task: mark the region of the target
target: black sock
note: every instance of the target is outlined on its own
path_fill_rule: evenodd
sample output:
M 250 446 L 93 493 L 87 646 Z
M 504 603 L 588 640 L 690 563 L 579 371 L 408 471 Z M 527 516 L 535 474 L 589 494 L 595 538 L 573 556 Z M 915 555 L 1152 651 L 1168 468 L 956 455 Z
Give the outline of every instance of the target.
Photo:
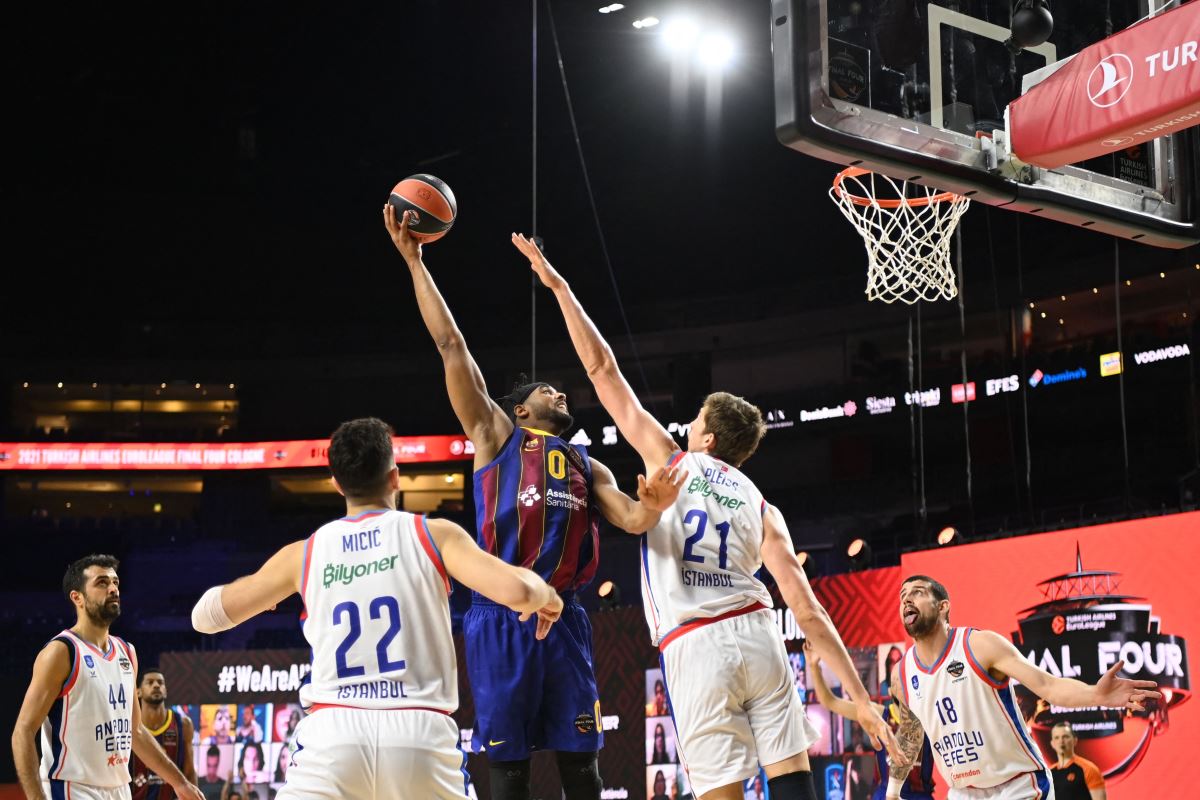
M 556 758 L 561 781 L 566 800 L 599 800 L 602 786 L 598 768 L 598 752 L 580 752 L 557 751 Z
M 768 780 L 769 792 L 772 800 L 819 800 L 810 770 L 787 773 Z
M 489 769 L 492 800 L 529 800 L 531 795 L 530 782 L 530 759 L 526 759 L 518 761 L 489 761 Z

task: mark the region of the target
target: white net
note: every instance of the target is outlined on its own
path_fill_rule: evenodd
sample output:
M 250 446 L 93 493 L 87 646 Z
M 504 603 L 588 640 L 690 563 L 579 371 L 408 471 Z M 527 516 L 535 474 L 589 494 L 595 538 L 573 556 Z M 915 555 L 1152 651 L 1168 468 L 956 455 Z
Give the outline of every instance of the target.
M 923 300 L 953 299 L 958 293 L 949 250 L 952 233 L 970 204 L 969 198 L 855 168 L 841 172 L 830 190 L 830 196 L 863 237 L 868 257 L 866 298 L 890 303 L 898 301 L 910 304 Z

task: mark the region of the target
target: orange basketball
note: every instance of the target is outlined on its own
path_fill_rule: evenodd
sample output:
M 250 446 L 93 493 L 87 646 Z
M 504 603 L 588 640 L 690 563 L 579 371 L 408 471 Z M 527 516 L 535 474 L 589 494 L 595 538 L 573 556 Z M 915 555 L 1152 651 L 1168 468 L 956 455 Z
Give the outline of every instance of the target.
M 409 231 L 417 239 L 423 243 L 435 241 L 446 234 L 455 221 L 457 210 L 454 194 L 445 182 L 430 174 L 415 174 L 400 181 L 392 190 L 388 203 L 395 207 L 397 222 L 401 221 L 405 211 L 412 211 L 416 218 L 410 220 Z

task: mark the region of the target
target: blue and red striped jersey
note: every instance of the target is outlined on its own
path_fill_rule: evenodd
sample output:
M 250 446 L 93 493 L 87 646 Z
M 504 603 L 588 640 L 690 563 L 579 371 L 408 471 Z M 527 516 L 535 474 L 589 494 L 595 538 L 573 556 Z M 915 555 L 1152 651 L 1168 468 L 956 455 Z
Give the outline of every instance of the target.
M 192 742 L 184 738 L 185 733 L 182 718 L 182 711 L 176 707 L 168 707 L 166 720 L 160 728 L 150 731 L 171 761 L 182 771 L 184 767 L 185 759 L 192 757 Z M 131 764 L 131 800 L 172 800 L 177 797 L 174 788 L 146 766 L 135 754 Z
M 592 474 L 586 449 L 545 431 L 517 427 L 493 460 L 474 474 L 478 546 L 508 563 L 533 570 L 558 591 L 575 591 L 587 585 L 594 576 L 598 561 L 598 511 L 592 499 Z

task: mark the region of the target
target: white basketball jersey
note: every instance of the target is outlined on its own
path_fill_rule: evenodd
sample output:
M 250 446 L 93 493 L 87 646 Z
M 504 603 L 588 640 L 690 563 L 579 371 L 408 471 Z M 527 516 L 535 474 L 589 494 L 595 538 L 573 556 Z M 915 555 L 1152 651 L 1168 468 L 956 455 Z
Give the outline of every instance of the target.
M 971 628 L 952 628 L 945 651 L 928 669 L 918 661 L 914 647 L 909 647 L 901 664 L 905 701 L 920 721 L 929 740 L 935 761 L 942 776 L 952 788 L 990 788 L 1007 782 L 1024 773 L 1035 773 L 1035 778 L 1046 770 L 1046 765 L 1021 716 L 1008 681 L 997 682 L 977 663 L 970 650 Z
M 53 639 L 64 642 L 71 651 L 71 672 L 42 726 L 41 778 L 74 782 L 97 787 L 118 787 L 130 782 L 129 766 L 132 750 L 132 706 L 136 701 L 136 657 L 132 646 L 110 633 L 107 653 L 98 649 L 69 630 L 65 630 Z
M 769 591 L 754 575 L 760 569 L 765 503 L 757 488 L 741 471 L 705 453 L 678 453 L 671 465 L 689 473 L 674 505 L 663 513 L 658 523 L 643 536 L 641 545 L 643 606 L 653 643 L 658 646 L 676 628 L 697 620 L 709 619 L 759 603 L 769 608 L 773 605 Z
M 326 524 L 309 537 L 305 552 L 301 594 L 304 604 L 303 633 L 314 649 L 310 682 L 300 689 L 300 701 L 307 708 L 324 705 L 379 709 L 422 708 L 450 713 L 458 707 L 457 672 L 448 601 L 451 582 L 423 517 L 390 509 L 365 513 Z

